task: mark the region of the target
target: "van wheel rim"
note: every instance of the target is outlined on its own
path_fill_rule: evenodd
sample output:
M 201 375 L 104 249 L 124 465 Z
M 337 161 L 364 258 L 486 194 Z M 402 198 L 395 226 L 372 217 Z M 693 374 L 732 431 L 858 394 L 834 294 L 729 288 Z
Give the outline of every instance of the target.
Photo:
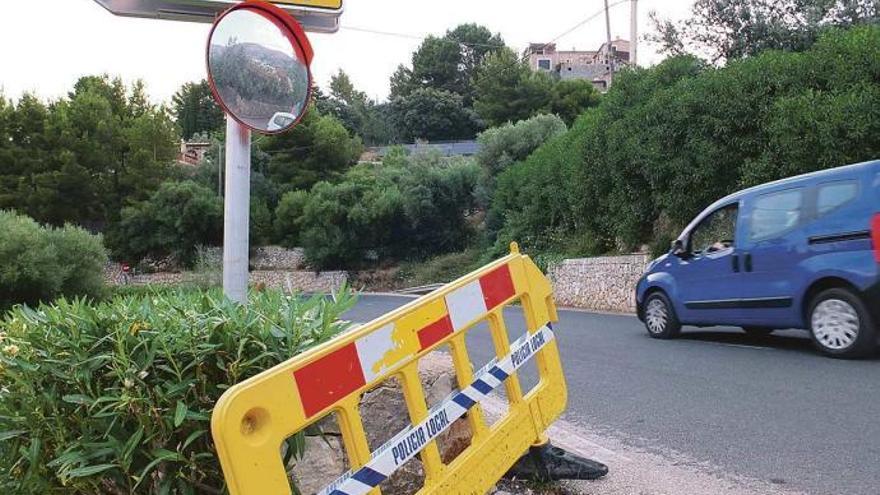
M 668 320 L 668 311 L 665 304 L 661 299 L 656 298 L 649 301 L 646 311 L 646 321 L 648 329 L 651 333 L 657 334 L 661 333 L 665 330 Z
M 819 303 L 815 308 L 811 316 L 812 329 L 814 336 L 821 345 L 831 350 L 840 350 L 850 347 L 858 337 L 860 322 L 858 314 L 854 307 L 847 302 L 839 299 L 829 299 Z

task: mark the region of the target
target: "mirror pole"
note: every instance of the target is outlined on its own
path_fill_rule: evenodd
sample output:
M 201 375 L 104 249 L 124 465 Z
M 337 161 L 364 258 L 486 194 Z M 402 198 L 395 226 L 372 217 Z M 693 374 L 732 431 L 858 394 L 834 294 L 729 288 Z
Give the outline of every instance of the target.
M 232 300 L 243 304 L 247 303 L 249 247 L 249 212 L 251 153 L 250 155 L 251 131 L 227 115 L 225 157 L 226 176 L 225 181 L 223 258 L 223 293 Z

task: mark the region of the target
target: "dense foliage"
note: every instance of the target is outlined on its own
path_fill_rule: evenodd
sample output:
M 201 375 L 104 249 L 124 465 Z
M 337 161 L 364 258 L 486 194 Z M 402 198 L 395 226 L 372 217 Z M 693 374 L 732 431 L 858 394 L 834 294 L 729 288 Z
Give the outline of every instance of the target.
M 273 292 L 252 293 L 249 306 L 236 305 L 217 292 L 172 290 L 116 298 L 96 305 L 64 299 L 33 309 L 19 306 L 0 321 L 0 369 L 3 385 L 0 395 L 0 493 L 102 493 L 224 493 L 223 478 L 209 431 L 209 418 L 216 401 L 228 387 L 273 366 L 341 332 L 347 325 L 338 319 L 354 302 L 345 288 L 334 298 L 318 297 L 306 300 Z M 295 436 L 287 443 L 287 455 L 302 454 L 302 439 Z
M 25 95 L 13 104 L 0 97 L 0 208 L 10 208 L 25 213 L 41 222 L 60 225 L 66 222 L 99 226 L 116 219 L 122 207 L 130 202 L 146 199 L 172 172 L 170 165 L 177 152 L 177 130 L 168 112 L 147 102 L 143 87 L 139 82 L 129 89 L 118 79 L 91 76 L 81 78 L 67 97 L 46 104 L 31 95 Z
M 392 101 L 390 108 L 392 121 L 399 131 L 399 135 L 405 142 L 413 142 L 420 139 L 436 141 L 472 138 L 484 125 L 473 110 L 465 106 L 462 96 L 448 91 L 431 88 L 419 88 Z
M 539 115 L 532 118 L 514 123 L 508 123 L 482 132 L 477 139 L 481 146 L 476 158 L 488 175 L 495 176 L 513 163 L 525 159 L 536 149 L 550 138 L 563 133 L 567 130 L 566 125 L 561 118 L 554 115 Z
M 0 284 L 0 311 L 19 303 L 34 304 L 40 301 L 48 301 L 60 296 L 83 296 L 93 298 L 101 296 L 104 290 L 102 273 L 107 257 L 100 236 L 93 235 L 80 228 L 70 225 L 59 228 L 41 226 L 28 217 L 8 211 L 0 211 Z
M 619 76 L 598 107 L 585 113 L 567 134 L 554 138 L 523 161 L 507 168 L 500 176 L 492 210 L 503 220 L 496 249 L 501 251 L 512 238 L 536 249 L 582 254 L 638 248 L 641 244 L 675 235 L 697 212 L 717 199 L 740 188 L 796 174 L 876 158 L 880 152 L 880 84 L 880 27 L 859 27 L 848 31 L 836 30 L 825 33 L 810 51 L 799 53 L 770 51 L 714 69 L 691 57 L 672 58 L 651 69 L 629 71 Z
M 189 139 L 198 134 L 208 134 L 222 130 L 225 120 L 223 112 L 214 99 L 207 80 L 185 83 L 175 94 L 172 98 L 172 107 L 176 122 L 184 139 Z
M 652 41 L 658 42 L 663 50 L 671 54 L 694 53 L 707 56 L 713 61 L 717 62 L 751 56 L 770 49 L 801 51 L 810 47 L 816 40 L 823 29 L 830 27 L 841 27 L 876 22 L 880 13 L 880 4 L 875 0 L 695 0 L 690 17 L 678 22 L 663 19 L 652 13 L 655 31 L 649 37 Z
M 285 194 L 276 211 L 276 231 L 288 245 L 298 244 L 304 246 L 308 260 L 318 268 L 342 267 L 347 268 L 362 266 L 367 262 L 419 257 L 457 250 L 463 248 L 473 232 L 467 217 L 475 207 L 474 191 L 479 175 L 479 167 L 470 160 L 448 160 L 432 155 L 416 155 L 408 158 L 400 151 L 387 156 L 383 164 L 360 164 L 351 169 L 336 183 L 320 182 L 307 193 L 297 191 Z
M 477 138 L 482 147 L 475 158 L 482 168 L 482 173 L 477 195 L 479 205 L 485 209 L 491 204 L 496 186 L 496 179 L 499 174 L 513 164 L 526 158 L 548 140 L 565 132 L 567 128 L 562 119 L 554 115 L 539 115 L 529 119 L 489 129 L 480 134 Z M 486 222 L 487 229 L 492 233 L 499 228 L 502 219 L 497 214 L 499 210 L 490 210 Z
M 499 35 L 493 35 L 487 28 L 474 24 L 464 24 L 446 32 L 442 37 L 428 36 L 413 54 L 411 67 L 401 65 L 390 79 L 391 93 L 388 107 L 397 139 L 409 142 L 419 139 L 437 140 L 470 139 L 485 128 L 525 119 L 543 113 L 556 113 L 570 124 L 582 111 L 598 104 L 599 94 L 589 81 L 560 81 L 543 72 L 534 71 L 510 48 L 506 46 Z
M 222 202 L 213 191 L 191 181 L 165 183 L 148 200 L 123 209 L 120 220 L 107 235 L 108 246 L 122 259 L 135 262 L 149 256 L 155 259 L 171 256 L 185 265 L 193 263 L 197 245 L 219 245 L 222 238 L 223 216 Z
M 357 161 L 363 149 L 360 138 L 350 136 L 344 126 L 334 117 L 310 111 L 303 118 L 298 125 L 288 132 L 265 137 L 256 147 L 255 153 L 265 153 L 265 176 L 274 183 L 281 193 L 295 189 L 307 189 L 319 181 L 333 179 L 339 176 Z
M 319 88 L 315 88 L 313 93 L 316 107 L 322 114 L 331 115 L 340 121 L 345 128 L 354 136 L 359 136 L 365 144 L 373 146 L 399 142 L 397 130 L 391 121 L 389 111 L 391 106 L 387 103 L 379 103 L 367 97 L 365 93 L 356 89 L 348 75 L 341 69 L 331 77 L 329 88 L 329 95 L 325 95 Z

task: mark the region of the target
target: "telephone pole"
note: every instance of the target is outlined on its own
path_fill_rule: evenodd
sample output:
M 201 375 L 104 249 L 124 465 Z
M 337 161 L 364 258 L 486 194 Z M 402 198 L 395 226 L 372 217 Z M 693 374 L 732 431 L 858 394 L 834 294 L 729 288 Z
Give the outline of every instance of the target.
M 606 30 L 608 48 L 609 52 L 611 49 L 611 43 L 612 39 L 611 34 L 610 13 L 609 6 L 609 0 L 604 0 L 605 8 Z
M 637 4 L 638 0 L 631 0 L 631 21 L 630 44 L 630 61 L 631 65 L 636 66 L 638 62 L 637 56 L 638 52 L 638 45 L 639 41 L 638 36 L 638 8 Z

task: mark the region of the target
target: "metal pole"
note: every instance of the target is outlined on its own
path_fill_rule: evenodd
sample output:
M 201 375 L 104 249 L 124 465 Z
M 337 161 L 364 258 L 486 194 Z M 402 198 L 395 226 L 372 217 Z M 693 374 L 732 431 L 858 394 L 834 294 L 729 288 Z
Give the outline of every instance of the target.
M 226 169 L 224 215 L 223 272 L 223 287 L 225 295 L 232 300 L 243 304 L 247 303 L 248 267 L 248 253 L 250 177 L 250 131 L 227 115 L 225 169 Z
M 630 54 L 630 62 L 632 66 L 637 66 L 638 60 L 638 17 L 638 11 L 637 0 L 632 0 L 631 5 L 631 15 Z
M 609 4 L 608 0 L 605 0 L 605 12 L 606 26 L 607 44 L 607 49 L 610 54 L 611 51 L 611 40 L 612 42 L 611 30 L 610 17 Z

